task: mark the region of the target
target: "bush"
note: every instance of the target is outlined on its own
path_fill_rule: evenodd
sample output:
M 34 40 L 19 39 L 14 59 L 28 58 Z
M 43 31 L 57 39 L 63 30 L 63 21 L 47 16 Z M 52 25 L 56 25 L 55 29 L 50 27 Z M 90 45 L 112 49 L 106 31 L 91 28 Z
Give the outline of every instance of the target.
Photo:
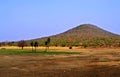
M 70 46 L 69 49 L 72 49 L 72 46 Z

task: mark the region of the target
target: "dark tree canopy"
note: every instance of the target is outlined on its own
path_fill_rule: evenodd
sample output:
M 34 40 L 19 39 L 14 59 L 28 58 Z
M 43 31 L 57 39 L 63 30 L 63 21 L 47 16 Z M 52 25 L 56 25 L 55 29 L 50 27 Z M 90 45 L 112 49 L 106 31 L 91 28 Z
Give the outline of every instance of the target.
M 38 43 L 37 40 L 34 44 L 34 47 L 38 47 Z
M 28 46 L 27 45 L 26 41 L 22 40 L 18 42 L 18 46 L 21 47 L 22 47 L 23 50 L 24 46 Z
M 38 42 L 36 40 L 34 44 L 35 50 L 36 52 L 36 47 L 38 47 Z
M 34 42 L 33 41 L 29 44 L 33 47 L 34 46 Z
M 29 44 L 32 46 L 32 52 L 33 50 L 34 42 L 33 41 Z
M 51 39 L 49 38 L 48 38 L 47 41 L 49 44 Z
M 49 49 L 49 45 L 51 40 L 52 39 L 48 38 L 47 39 L 45 42 L 46 49 L 45 52 Z

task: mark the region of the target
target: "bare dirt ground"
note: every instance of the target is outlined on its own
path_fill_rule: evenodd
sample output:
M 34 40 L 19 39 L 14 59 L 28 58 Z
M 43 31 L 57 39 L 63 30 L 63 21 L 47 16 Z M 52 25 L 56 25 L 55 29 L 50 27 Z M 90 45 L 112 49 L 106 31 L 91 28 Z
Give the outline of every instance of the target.
M 0 55 L 0 77 L 120 77 L 120 49 L 112 49 L 105 48 L 101 49 L 74 49 L 70 51 L 82 52 L 80 53 L 82 54 L 66 55 Z

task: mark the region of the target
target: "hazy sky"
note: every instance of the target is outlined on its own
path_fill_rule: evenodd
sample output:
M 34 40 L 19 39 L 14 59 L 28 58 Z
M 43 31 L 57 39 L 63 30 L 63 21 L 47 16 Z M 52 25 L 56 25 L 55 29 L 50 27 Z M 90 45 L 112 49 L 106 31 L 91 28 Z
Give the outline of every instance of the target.
M 0 0 L 0 35 L 0 41 L 6 41 L 26 39 L 31 39 L 36 38 L 53 35 L 56 34 L 63 32 L 69 29 L 77 26 L 81 24 L 88 23 L 94 24 L 106 30 L 110 31 L 114 33 L 120 34 L 120 0 Z

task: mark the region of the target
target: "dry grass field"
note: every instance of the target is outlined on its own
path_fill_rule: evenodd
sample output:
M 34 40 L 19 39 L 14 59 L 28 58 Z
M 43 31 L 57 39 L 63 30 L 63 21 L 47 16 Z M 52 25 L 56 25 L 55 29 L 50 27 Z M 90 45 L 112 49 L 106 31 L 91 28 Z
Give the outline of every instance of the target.
M 109 48 L 88 49 L 73 48 L 72 50 L 67 49 L 69 48 L 63 47 L 50 47 L 50 51 L 54 51 L 75 52 L 80 52 L 80 54 L 61 54 L 57 55 L 53 54 L 52 55 L 48 54 L 49 55 L 43 54 L 44 55 L 38 54 L 27 54 L 23 55 L 7 54 L 0 54 L 0 77 L 120 77 L 120 49 L 118 48 L 109 49 Z M 6 47 L 6 51 L 8 49 L 11 49 L 11 47 Z M 43 48 L 43 47 L 39 47 L 38 50 L 44 49 Z M 12 49 L 17 49 L 17 47 L 12 47 Z M 24 48 L 27 49 L 29 49 L 29 47 Z M 0 52 L 2 50 L 1 48 Z

